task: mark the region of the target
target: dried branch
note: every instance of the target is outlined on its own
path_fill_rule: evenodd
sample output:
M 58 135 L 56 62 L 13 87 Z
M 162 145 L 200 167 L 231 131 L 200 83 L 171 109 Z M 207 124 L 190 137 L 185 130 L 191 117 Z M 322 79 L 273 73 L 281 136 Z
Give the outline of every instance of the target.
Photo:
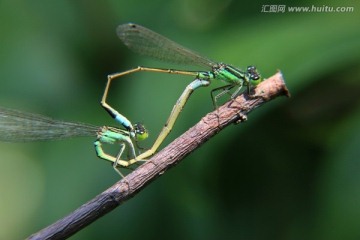
M 69 237 L 115 208 L 127 200 L 133 197 L 148 184 L 177 164 L 193 151 L 219 132 L 232 123 L 239 123 L 246 120 L 248 113 L 265 103 L 279 96 L 290 96 L 283 79 L 282 74 L 279 72 L 257 86 L 253 91 L 251 96 L 245 93 L 240 95 L 234 100 L 229 101 L 219 108 L 203 117 L 198 123 L 187 131 L 150 159 L 124 178 L 90 201 L 86 203 L 67 216 L 42 230 L 30 236 L 28 239 L 64 239 Z

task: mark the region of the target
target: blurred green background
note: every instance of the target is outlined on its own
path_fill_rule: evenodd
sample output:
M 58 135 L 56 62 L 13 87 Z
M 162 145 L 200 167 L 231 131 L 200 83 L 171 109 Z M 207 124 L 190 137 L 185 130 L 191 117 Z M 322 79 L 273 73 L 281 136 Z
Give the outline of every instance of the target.
M 108 74 L 125 70 L 138 65 L 165 67 L 169 65 L 136 55 L 126 48 L 116 36 L 115 29 L 119 23 L 132 22 L 139 23 L 213 59 L 244 68 L 249 65 L 256 65 L 264 77 L 272 76 L 278 68 L 282 70 L 292 97 L 276 99 L 252 113 L 247 123 L 229 127 L 126 203 L 75 235 L 72 239 L 310 239 L 360 239 L 360 25 L 360 1 L 298 1 L 285 6 L 354 7 L 354 12 L 281 13 L 261 12 L 263 8 L 269 12 L 269 5 L 285 4 L 278 1 L 256 3 L 252 1 L 179 0 L 89 1 L 33 1 L 0 1 L 0 102 L 1 106 L 47 115 L 59 119 L 103 125 L 116 125 L 99 104 Z M 0 175 L 0 239 L 22 239 L 63 217 L 120 179 L 109 165 L 95 156 L 91 137 L 62 141 L 35 143 L 0 143 L 1 160 Z M 157 135 L 181 92 L 192 78 L 145 73 L 140 73 L 114 82 L 108 101 L 134 122 L 144 122 L 152 137 L 141 145 L 149 147 Z M 212 109 L 210 89 L 221 84 L 215 83 L 211 87 L 198 90 L 190 99 L 169 137 L 167 143 L 185 131 Z

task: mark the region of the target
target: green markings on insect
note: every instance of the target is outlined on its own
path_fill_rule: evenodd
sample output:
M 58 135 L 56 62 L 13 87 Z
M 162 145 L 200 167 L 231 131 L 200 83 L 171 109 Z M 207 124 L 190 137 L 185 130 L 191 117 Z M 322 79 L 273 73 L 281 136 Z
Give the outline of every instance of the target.
M 227 64 L 215 62 L 196 53 L 155 32 L 144 27 L 133 23 L 118 25 L 117 34 L 121 41 L 130 49 L 136 53 L 163 61 L 172 63 L 199 66 L 208 70 L 204 71 L 193 71 L 144 67 L 140 66 L 126 71 L 109 75 L 107 83 L 102 100 L 102 105 L 116 120 L 117 116 L 117 111 L 107 104 L 106 100 L 112 80 L 120 77 L 138 72 L 149 72 L 173 74 L 192 76 L 195 79 L 187 86 L 174 106 L 169 117 L 159 135 L 151 148 L 138 156 L 137 159 L 145 159 L 155 153 L 158 148 L 170 132 L 183 108 L 193 91 L 201 87 L 209 86 L 213 80 L 226 82 L 226 85 L 212 90 L 211 95 L 214 107 L 217 108 L 217 99 L 235 88 L 231 95 L 232 99 L 238 95 L 243 86 L 246 86 L 249 93 L 251 87 L 255 86 L 260 83 L 262 79 L 256 68 L 252 66 L 247 67 L 246 72 Z M 219 91 L 221 93 L 214 94 Z M 120 120 L 123 117 L 119 116 Z

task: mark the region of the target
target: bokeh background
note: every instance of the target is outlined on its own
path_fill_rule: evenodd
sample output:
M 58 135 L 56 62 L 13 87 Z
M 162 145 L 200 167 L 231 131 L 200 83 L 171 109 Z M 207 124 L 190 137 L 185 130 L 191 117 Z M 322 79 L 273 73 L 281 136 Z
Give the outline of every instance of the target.
M 117 24 L 131 22 L 139 23 L 213 59 L 244 68 L 249 65 L 256 65 L 264 77 L 270 76 L 281 68 L 293 98 L 279 98 L 254 111 L 245 124 L 231 126 L 208 142 L 128 202 L 75 235 L 72 239 L 310 239 L 360 239 L 360 21 L 360 1 L 300 1 L 289 3 L 274 1 L 265 2 L 225 0 L 170 0 L 46 1 L 35 0 L 31 1 L 0 1 L 0 106 L 42 114 L 64 120 L 85 122 L 100 125 L 116 125 L 99 104 L 108 74 L 125 70 L 140 65 L 159 67 L 171 66 L 132 53 L 117 38 L 115 31 Z M 95 156 L 91 137 L 61 141 L 34 143 L 0 143 L 0 239 L 22 239 L 63 217 L 120 179 L 109 165 Z M 108 101 L 132 121 L 145 123 L 152 136 L 141 145 L 149 147 L 159 132 L 175 102 L 191 78 L 148 73 L 140 73 L 114 82 Z M 193 94 L 166 142 L 168 143 L 197 122 L 203 115 L 212 110 L 209 88 L 203 88 Z M 293 6 L 308 7 L 354 7 L 353 12 L 333 12 L 291 13 L 286 9 Z M 285 12 L 270 12 L 271 6 L 286 5 Z M 176 66 L 181 69 L 190 69 L 185 66 Z

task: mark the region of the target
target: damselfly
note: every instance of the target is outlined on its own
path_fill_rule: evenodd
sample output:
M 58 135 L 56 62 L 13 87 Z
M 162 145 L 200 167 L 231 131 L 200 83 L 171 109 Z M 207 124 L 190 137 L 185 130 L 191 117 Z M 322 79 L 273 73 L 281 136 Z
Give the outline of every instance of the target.
M 57 120 L 44 116 L 36 114 L 24 112 L 17 110 L 0 107 L 0 141 L 13 142 L 45 141 L 84 136 L 93 136 L 97 138 L 94 144 L 97 156 L 100 158 L 111 162 L 115 170 L 122 176 L 121 172 L 117 168 L 118 166 L 126 168 L 137 162 L 135 148 L 132 141 L 138 141 L 146 139 L 148 135 L 147 131 L 142 124 L 134 124 L 133 128 L 122 129 L 114 127 L 104 126 L 100 127 L 83 123 L 68 122 Z M 120 149 L 116 157 L 104 152 L 102 144 L 119 144 Z M 131 160 L 124 160 L 121 158 L 127 145 L 128 149 L 128 154 Z
M 160 60 L 173 63 L 191 65 L 195 65 L 209 69 L 206 71 L 193 71 L 143 67 L 142 66 L 122 72 L 109 75 L 107 83 L 101 103 L 102 105 L 115 119 L 118 118 L 117 111 L 107 104 L 106 100 L 111 82 L 115 79 L 123 76 L 137 72 L 151 72 L 186 75 L 196 78 L 186 88 L 174 106 L 168 119 L 152 147 L 137 157 L 140 159 L 145 159 L 155 153 L 155 152 L 170 132 L 176 120 L 193 91 L 200 87 L 209 86 L 212 80 L 219 80 L 225 82 L 227 85 L 211 90 L 212 101 L 215 108 L 217 107 L 217 99 L 224 94 L 229 93 L 231 89 L 236 88 L 230 97 L 234 98 L 245 84 L 249 92 L 251 87 L 259 84 L 263 80 L 254 66 L 250 66 L 244 71 L 227 64 L 215 62 L 196 53 L 172 41 L 167 38 L 144 27 L 133 23 L 118 25 L 117 31 L 117 35 L 126 46 L 134 52 Z M 216 91 L 222 91 L 215 96 Z

